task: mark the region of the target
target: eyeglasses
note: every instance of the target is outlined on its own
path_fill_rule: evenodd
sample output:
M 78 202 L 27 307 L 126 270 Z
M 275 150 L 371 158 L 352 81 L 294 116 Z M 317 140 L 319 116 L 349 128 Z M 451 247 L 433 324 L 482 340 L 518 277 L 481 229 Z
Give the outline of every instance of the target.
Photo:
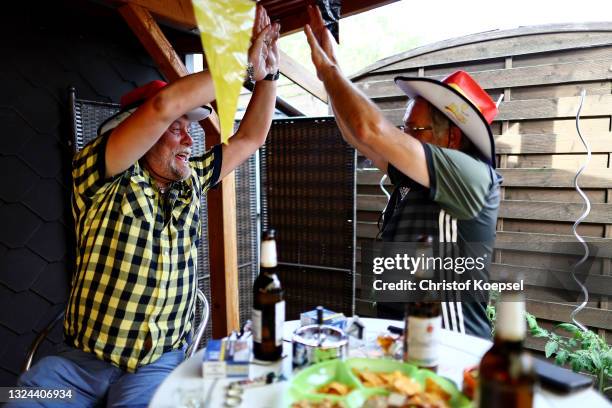
M 406 132 L 406 130 L 410 130 L 415 132 L 424 131 L 433 131 L 433 127 L 432 126 L 422 127 L 407 127 L 402 125 L 399 128 L 401 131 Z

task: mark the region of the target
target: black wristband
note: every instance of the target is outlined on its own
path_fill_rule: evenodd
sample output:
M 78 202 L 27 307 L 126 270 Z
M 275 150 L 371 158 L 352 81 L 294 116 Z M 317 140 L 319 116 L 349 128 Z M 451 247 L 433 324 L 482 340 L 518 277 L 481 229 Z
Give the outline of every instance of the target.
M 279 79 L 280 75 L 280 70 L 277 70 L 275 74 L 270 74 L 266 75 L 263 79 L 269 81 L 276 81 Z

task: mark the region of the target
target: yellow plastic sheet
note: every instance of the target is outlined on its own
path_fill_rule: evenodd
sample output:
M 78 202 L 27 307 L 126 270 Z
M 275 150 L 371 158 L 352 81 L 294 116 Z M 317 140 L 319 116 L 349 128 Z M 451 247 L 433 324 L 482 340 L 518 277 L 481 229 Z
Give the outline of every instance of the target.
M 233 132 L 234 122 L 240 92 L 245 76 L 247 64 L 247 55 L 255 16 L 256 4 L 253 0 L 192 0 L 193 4 L 195 17 L 201 34 L 201 38 L 208 65 L 214 84 L 221 129 L 221 141 L 225 144 Z

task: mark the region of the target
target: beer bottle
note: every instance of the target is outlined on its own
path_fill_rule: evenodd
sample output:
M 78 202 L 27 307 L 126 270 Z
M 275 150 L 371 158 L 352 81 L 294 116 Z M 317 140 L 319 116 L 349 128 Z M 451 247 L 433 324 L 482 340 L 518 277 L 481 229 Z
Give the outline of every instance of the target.
M 482 408 L 492 407 L 507 408 L 519 408 L 532 407 L 534 390 L 536 379 L 531 358 L 523 349 L 523 343 L 526 334 L 525 311 L 525 304 L 523 295 L 519 292 L 504 292 L 498 301 L 494 344 L 481 361 L 479 371 L 480 382 L 476 398 L 476 406 Z
M 253 310 L 252 318 L 253 330 L 254 357 L 260 360 L 269 361 L 276 361 L 282 357 L 283 327 L 285 319 L 285 305 L 283 289 L 276 273 L 277 261 L 277 255 L 275 237 L 275 231 L 271 229 L 263 232 L 261 245 L 260 272 L 254 283 Z
M 442 317 L 441 316 L 441 308 L 439 302 L 415 302 L 407 305 L 407 309 L 405 315 L 404 350 L 403 360 L 416 365 L 420 367 L 429 369 L 435 372 L 438 366 Z

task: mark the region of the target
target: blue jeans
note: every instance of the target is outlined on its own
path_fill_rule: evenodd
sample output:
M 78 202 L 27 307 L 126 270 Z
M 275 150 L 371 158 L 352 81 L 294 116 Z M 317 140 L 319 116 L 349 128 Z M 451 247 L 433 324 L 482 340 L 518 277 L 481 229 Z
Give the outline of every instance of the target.
M 19 377 L 17 387 L 42 387 L 56 389 L 72 389 L 73 400 L 68 401 L 51 400 L 31 402 L 9 403 L 5 407 L 72 407 L 76 408 L 87 407 L 146 407 L 157 388 L 170 372 L 184 360 L 185 355 L 182 349 L 164 353 L 159 359 L 152 363 L 141 367 L 134 373 L 129 373 L 107 362 L 100 360 L 93 355 L 71 347 L 63 346 L 61 350 L 57 355 L 44 357 Z

